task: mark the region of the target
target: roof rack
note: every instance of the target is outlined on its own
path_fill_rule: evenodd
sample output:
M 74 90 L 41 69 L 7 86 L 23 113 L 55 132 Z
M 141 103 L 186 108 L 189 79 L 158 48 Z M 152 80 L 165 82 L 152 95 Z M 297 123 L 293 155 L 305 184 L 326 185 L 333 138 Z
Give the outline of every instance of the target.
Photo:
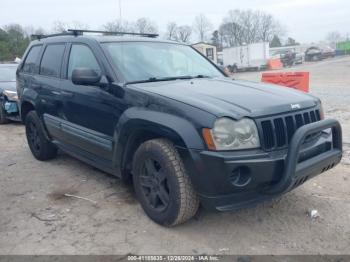
M 72 29 L 68 29 L 67 32 L 70 32 L 77 36 L 78 35 L 82 35 L 85 33 L 99 33 L 107 35 L 129 35 L 146 37 L 155 38 L 159 36 L 158 34 L 141 33 L 127 32 L 118 32 L 108 31 L 94 30 L 90 30 Z
M 158 34 L 139 33 L 127 32 L 118 32 L 108 31 L 92 30 L 72 29 L 68 29 L 67 31 L 60 33 L 45 35 L 39 34 L 35 34 L 31 35 L 31 37 L 38 40 L 51 37 L 62 36 L 66 36 L 68 35 L 73 36 L 77 36 L 82 35 L 85 33 L 98 33 L 106 35 L 129 35 L 146 37 L 155 38 L 159 36 Z
M 60 36 L 71 35 L 75 35 L 74 33 L 70 32 L 61 32 L 63 33 L 51 34 L 47 35 L 39 34 L 33 34 L 32 33 L 31 38 L 33 38 L 38 40 L 51 37 Z

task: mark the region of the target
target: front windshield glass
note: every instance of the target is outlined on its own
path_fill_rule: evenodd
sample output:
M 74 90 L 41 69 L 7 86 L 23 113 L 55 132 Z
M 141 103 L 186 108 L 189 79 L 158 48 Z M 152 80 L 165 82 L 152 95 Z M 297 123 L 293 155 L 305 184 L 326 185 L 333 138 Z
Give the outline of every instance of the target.
M 0 66 L 0 82 L 11 82 L 16 81 L 16 71 L 17 67 L 13 66 Z
M 126 82 L 131 82 L 144 81 L 154 79 L 161 79 L 181 77 L 223 77 L 222 73 L 204 58 L 190 47 L 185 45 L 167 43 L 143 42 L 114 42 L 112 43 L 104 43 L 103 45 L 108 54 L 110 55 L 115 65 L 122 74 L 126 80 Z

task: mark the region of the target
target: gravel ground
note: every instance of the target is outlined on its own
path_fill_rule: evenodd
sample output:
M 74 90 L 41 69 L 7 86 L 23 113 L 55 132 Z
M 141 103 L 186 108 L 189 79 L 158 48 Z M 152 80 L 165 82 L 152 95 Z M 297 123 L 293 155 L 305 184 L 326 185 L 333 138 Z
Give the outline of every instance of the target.
M 64 154 L 60 154 L 58 158 L 49 162 L 37 162 L 32 156 L 26 143 L 23 126 L 19 124 L 9 124 L 0 127 L 0 254 L 195 254 L 350 254 L 350 123 L 350 57 L 327 60 L 312 64 L 305 64 L 287 71 L 311 71 L 311 93 L 322 98 L 327 117 L 334 117 L 342 122 L 345 142 L 344 149 L 344 158 L 341 164 L 327 173 L 312 180 L 290 193 L 272 202 L 262 204 L 257 207 L 229 213 L 211 213 L 201 209 L 196 217 L 186 224 L 171 229 L 160 227 L 148 219 L 135 199 L 132 189 L 125 186 L 118 180 Z M 259 81 L 261 73 L 239 73 L 235 78 Z M 320 218 L 312 219 L 306 214 L 313 209 L 319 210 Z M 87 198 L 93 201 L 62 196 L 67 193 Z

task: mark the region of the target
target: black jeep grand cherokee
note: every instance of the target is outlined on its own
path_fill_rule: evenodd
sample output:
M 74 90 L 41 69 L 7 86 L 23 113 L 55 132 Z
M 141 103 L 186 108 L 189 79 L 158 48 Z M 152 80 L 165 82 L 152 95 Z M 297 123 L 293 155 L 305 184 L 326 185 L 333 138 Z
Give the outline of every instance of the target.
M 119 177 L 126 181 L 132 179 L 137 196 L 144 210 L 151 219 L 160 224 L 170 226 L 185 222 L 195 214 L 200 203 L 206 207 L 222 211 L 236 209 L 278 196 L 291 190 L 311 178 L 332 168 L 340 162 L 342 154 L 342 142 L 341 127 L 336 120 L 323 120 L 322 106 L 319 99 L 291 89 L 277 86 L 228 79 L 218 68 L 202 55 L 187 45 L 145 37 L 131 38 L 120 36 L 84 36 L 80 30 L 65 35 L 42 38 L 31 43 L 17 72 L 17 85 L 21 106 L 21 117 L 25 123 L 28 142 L 33 155 L 39 160 L 47 160 L 55 157 L 58 148 L 104 171 Z

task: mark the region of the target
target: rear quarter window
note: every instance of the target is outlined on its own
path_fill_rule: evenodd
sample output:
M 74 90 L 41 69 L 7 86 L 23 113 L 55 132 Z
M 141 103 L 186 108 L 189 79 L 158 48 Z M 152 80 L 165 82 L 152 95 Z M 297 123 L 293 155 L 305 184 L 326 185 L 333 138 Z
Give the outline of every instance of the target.
M 31 74 L 35 73 L 36 66 L 36 62 L 40 53 L 42 45 L 36 45 L 38 46 L 33 46 L 30 50 L 25 60 L 22 70 L 24 73 L 28 73 Z
M 62 61 L 65 49 L 65 44 L 51 44 L 46 47 L 46 48 L 44 53 L 42 59 L 40 66 L 40 75 L 42 75 L 52 77 L 60 77 L 60 76 Z

